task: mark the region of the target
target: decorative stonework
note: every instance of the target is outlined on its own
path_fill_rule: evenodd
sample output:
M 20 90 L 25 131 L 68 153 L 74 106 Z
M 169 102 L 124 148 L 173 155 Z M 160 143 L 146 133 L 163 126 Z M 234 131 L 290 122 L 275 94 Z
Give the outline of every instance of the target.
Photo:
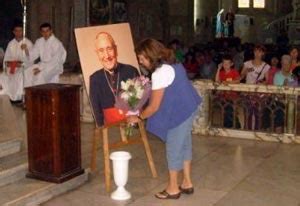
M 300 137 L 295 133 L 296 129 L 293 127 L 297 126 L 297 97 L 300 92 L 300 88 L 286 87 L 273 86 L 265 85 L 257 85 L 235 84 L 228 85 L 218 84 L 211 81 L 205 80 L 198 80 L 193 82 L 194 86 L 202 98 L 203 101 L 200 107 L 199 112 L 196 117 L 194 122 L 193 129 L 193 133 L 208 136 L 237 137 L 235 138 L 253 139 L 263 141 L 273 141 L 285 143 L 300 143 Z M 279 94 L 283 94 L 287 96 L 287 105 L 286 103 L 287 111 L 287 125 L 285 133 L 282 134 L 253 131 L 249 131 L 234 129 L 220 128 L 216 128 L 211 126 L 209 120 L 209 111 L 210 105 L 209 94 L 211 90 L 236 91 L 242 92 L 263 93 Z
M 192 132 L 195 134 L 199 133 L 204 135 L 208 134 L 208 124 L 209 106 L 209 96 L 208 90 L 200 85 L 196 84 L 194 84 L 195 87 L 202 99 L 202 102 L 200 106 L 199 105 L 199 110 L 195 118 L 194 125 L 193 123 L 193 128 Z

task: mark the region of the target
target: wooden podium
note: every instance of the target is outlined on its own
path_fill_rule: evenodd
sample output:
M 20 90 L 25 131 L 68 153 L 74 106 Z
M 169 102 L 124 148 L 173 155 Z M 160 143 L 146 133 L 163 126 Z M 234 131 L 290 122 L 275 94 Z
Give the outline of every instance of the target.
M 55 84 L 47 84 L 25 88 L 26 97 L 27 123 L 28 151 L 29 171 L 27 177 L 58 183 L 63 182 L 83 173 L 84 172 L 81 166 L 81 153 L 80 130 L 80 106 L 79 85 Z

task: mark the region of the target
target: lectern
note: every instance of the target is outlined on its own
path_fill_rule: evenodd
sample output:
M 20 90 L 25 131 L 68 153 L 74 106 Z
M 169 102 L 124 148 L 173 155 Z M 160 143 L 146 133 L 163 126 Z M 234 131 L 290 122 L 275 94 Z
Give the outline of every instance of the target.
M 80 122 L 80 106 L 79 85 L 55 84 L 47 84 L 25 88 L 25 95 L 27 122 L 28 150 L 29 172 L 27 173 L 27 177 L 58 183 L 63 182 L 83 173 L 84 172 L 81 166 Z

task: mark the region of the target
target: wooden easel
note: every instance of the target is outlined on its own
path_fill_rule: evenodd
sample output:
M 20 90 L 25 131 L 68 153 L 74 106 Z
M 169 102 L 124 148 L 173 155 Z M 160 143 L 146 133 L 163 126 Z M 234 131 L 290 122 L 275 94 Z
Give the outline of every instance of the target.
M 104 160 L 104 169 L 105 181 L 106 191 L 109 192 L 111 188 L 111 182 L 110 178 L 111 174 L 109 154 L 109 149 L 114 149 L 122 147 L 126 145 L 141 143 L 143 143 L 148 161 L 149 166 L 153 177 L 157 177 L 157 172 L 153 161 L 152 154 L 148 141 L 147 135 L 144 127 L 144 123 L 140 121 L 138 124 L 140 136 L 127 139 L 124 128 L 127 124 L 123 122 L 111 125 L 107 125 L 100 127 L 96 127 L 94 133 L 92 149 L 91 164 L 91 172 L 95 171 L 97 167 L 97 151 L 102 132 L 103 143 L 102 144 L 103 148 Z M 108 130 L 113 127 L 119 127 L 120 131 L 121 141 L 119 141 L 109 144 L 109 137 Z

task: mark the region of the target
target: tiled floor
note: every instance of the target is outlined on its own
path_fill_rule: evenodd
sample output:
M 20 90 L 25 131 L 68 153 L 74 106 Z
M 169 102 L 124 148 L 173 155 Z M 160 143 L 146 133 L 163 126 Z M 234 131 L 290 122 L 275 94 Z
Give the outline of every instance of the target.
M 104 191 L 104 184 L 102 158 L 102 151 L 99 149 L 98 167 L 98 171 L 90 176 L 89 182 L 78 189 L 56 198 L 44 204 L 46 206 L 116 206 L 124 205 L 139 206 L 213 206 L 300 206 L 300 145 L 275 143 L 234 139 L 230 138 L 202 137 L 194 135 L 193 140 L 193 171 L 192 175 L 194 183 L 195 191 L 194 195 L 182 195 L 180 199 L 176 200 L 158 200 L 153 195 L 157 192 L 163 190 L 167 181 L 167 170 L 165 156 L 164 144 L 153 136 L 149 136 L 150 142 L 159 176 L 158 178 L 152 178 L 149 168 L 145 159 L 144 151 L 141 145 L 135 145 L 124 148 L 124 150 L 129 151 L 133 157 L 130 161 L 129 174 L 129 178 L 127 188 L 132 194 L 132 199 L 125 202 L 112 200 L 109 195 Z M 84 168 L 89 165 L 93 124 L 82 124 L 82 157 Z M 24 114 L 17 109 L 17 115 L 21 118 Z

